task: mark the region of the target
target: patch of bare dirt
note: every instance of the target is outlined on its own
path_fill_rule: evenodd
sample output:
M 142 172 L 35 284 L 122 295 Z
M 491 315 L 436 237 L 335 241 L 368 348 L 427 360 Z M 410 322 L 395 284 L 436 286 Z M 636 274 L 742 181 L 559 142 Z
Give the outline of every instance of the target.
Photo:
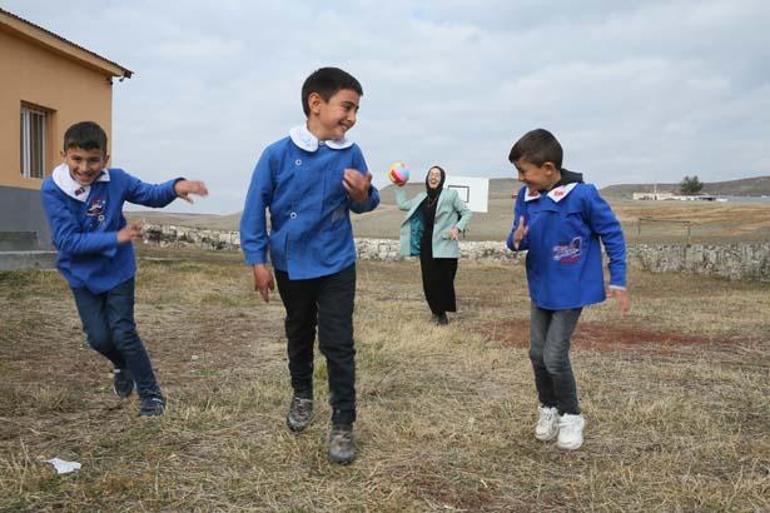
M 576 349 L 609 350 L 642 346 L 649 350 L 651 346 L 658 346 L 661 352 L 676 347 L 691 345 L 712 345 L 732 342 L 728 339 L 719 339 L 705 335 L 689 334 L 673 331 L 651 330 L 633 326 L 622 326 L 599 322 L 579 322 L 572 339 L 572 346 Z M 490 341 L 513 347 L 529 347 L 530 322 L 522 318 L 492 322 L 481 328 Z

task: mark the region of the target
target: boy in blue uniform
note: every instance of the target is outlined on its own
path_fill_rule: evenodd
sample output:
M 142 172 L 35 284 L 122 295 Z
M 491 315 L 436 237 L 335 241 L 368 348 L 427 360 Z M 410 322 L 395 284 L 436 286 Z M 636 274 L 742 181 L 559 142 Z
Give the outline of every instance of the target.
M 558 447 L 569 450 L 578 449 L 582 444 L 585 421 L 579 407 L 575 381 L 569 358 L 570 339 L 583 307 L 604 301 L 605 293 L 600 239 L 609 258 L 610 292 L 617 300 L 621 314 L 628 313 L 630 301 L 626 288 L 626 250 L 622 229 L 608 204 L 602 199 L 593 185 L 583 183 L 582 175 L 562 168 L 562 149 L 557 139 L 543 128 L 528 132 L 515 143 L 508 158 L 518 171 L 518 178 L 524 185 L 518 193 L 515 204 L 513 227 L 507 239 L 507 246 L 514 251 L 527 250 L 526 267 L 531 304 L 530 358 L 533 366 L 539 401 L 539 417 L 535 430 L 536 438 L 546 441 L 556 438 Z
M 344 464 L 355 459 L 355 443 L 352 426 L 356 416 L 353 316 L 356 277 L 355 264 L 356 255 L 349 212 L 363 213 L 373 210 L 379 203 L 379 197 L 359 147 L 346 138 L 347 131 L 354 126 L 362 92 L 361 84 L 352 76 L 339 68 L 321 68 L 308 77 L 302 87 L 302 101 L 307 123 L 291 129 L 288 136 L 265 148 L 254 170 L 240 225 L 241 244 L 246 263 L 252 267 L 256 291 L 267 301 L 274 286 L 272 274 L 266 266 L 269 254 L 286 313 L 285 324 L 293 395 L 286 420 L 291 431 L 300 432 L 311 422 L 313 411 L 313 348 L 317 326 L 320 351 L 326 356 L 332 413 L 328 452 L 331 461 Z M 267 228 L 266 209 L 270 212 L 270 229 Z
M 147 184 L 119 169 L 106 167 L 108 162 L 106 133 L 97 123 L 81 122 L 70 127 L 64 134 L 63 161 L 43 183 L 41 191 L 43 205 L 57 252 L 57 266 L 71 288 L 89 345 L 110 360 L 114 367 L 113 390 L 120 397 L 128 397 L 136 386 L 140 401 L 139 416 L 156 416 L 165 413 L 165 401 L 154 375 L 149 357 L 136 329 L 134 318 L 134 278 L 136 270 L 132 241 L 141 238 L 141 224 L 127 223 L 121 211 L 125 201 L 152 207 L 163 207 L 179 197 L 189 201 L 189 194 L 207 195 L 204 183 L 178 178 L 159 185 Z

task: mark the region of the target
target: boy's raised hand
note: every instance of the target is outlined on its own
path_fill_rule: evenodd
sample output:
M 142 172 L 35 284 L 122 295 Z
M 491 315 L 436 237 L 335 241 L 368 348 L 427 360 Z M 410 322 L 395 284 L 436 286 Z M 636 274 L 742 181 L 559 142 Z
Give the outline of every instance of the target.
M 350 198 L 355 203 L 363 203 L 368 197 L 369 191 L 372 179 L 372 174 L 368 172 L 364 175 L 356 169 L 347 168 L 344 172 L 343 180 L 342 184 Z
M 273 276 L 269 269 L 264 265 L 254 265 L 253 268 L 254 283 L 255 291 L 259 292 L 265 302 L 269 302 L 269 295 L 271 291 L 274 291 L 275 286 Z
M 174 190 L 177 196 L 189 203 L 193 203 L 193 200 L 189 196 L 191 193 L 203 197 L 208 196 L 208 191 L 205 183 L 201 181 L 179 180 L 174 185 Z
M 521 242 L 528 232 L 528 226 L 526 226 L 526 222 L 524 216 L 520 216 L 518 226 L 514 233 L 513 242 L 514 248 L 517 252 L 521 243 Z
M 618 306 L 620 314 L 624 316 L 630 311 L 630 297 L 626 289 L 610 288 L 610 294 L 616 299 Z
M 117 240 L 119 244 L 122 244 L 137 240 L 142 238 L 142 221 L 135 221 L 127 224 L 127 225 L 117 232 Z

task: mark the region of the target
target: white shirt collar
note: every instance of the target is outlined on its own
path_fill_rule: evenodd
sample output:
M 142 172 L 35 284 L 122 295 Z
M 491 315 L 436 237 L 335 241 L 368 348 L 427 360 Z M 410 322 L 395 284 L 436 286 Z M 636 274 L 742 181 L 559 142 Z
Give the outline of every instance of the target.
M 556 203 L 560 202 L 563 199 L 574 189 L 577 184 L 575 181 L 575 183 L 571 183 L 557 187 L 551 190 L 546 195 Z M 532 196 L 527 188 L 524 200 L 527 202 L 532 201 L 541 197 L 541 193 L 537 192 Z
M 52 173 L 52 178 L 54 182 L 65 194 L 74 199 L 82 202 L 86 202 L 90 191 L 91 185 L 82 185 L 75 181 L 70 174 L 68 166 L 63 163 L 56 167 Z M 95 180 L 98 182 L 110 182 L 109 170 L 105 168 L 100 176 Z
M 353 142 L 344 137 L 341 139 L 333 140 L 319 141 L 317 137 L 310 132 L 305 124 L 303 124 L 290 129 L 289 134 L 293 143 L 300 148 L 309 152 L 315 152 L 321 144 L 325 145 L 332 149 L 338 150 L 347 148 L 353 145 Z
M 541 197 L 541 193 L 537 192 L 535 194 L 531 194 L 531 192 L 529 188 L 525 186 L 524 185 L 525 190 L 525 194 L 524 199 L 525 202 L 529 202 L 539 198 Z

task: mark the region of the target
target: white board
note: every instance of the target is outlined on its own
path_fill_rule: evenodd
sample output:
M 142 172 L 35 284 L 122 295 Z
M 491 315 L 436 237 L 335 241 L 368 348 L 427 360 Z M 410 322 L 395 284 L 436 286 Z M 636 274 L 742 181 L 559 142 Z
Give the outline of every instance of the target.
M 489 179 L 476 177 L 447 176 L 445 181 L 444 188 L 456 190 L 459 196 L 466 204 L 472 212 L 488 213 L 488 197 Z

